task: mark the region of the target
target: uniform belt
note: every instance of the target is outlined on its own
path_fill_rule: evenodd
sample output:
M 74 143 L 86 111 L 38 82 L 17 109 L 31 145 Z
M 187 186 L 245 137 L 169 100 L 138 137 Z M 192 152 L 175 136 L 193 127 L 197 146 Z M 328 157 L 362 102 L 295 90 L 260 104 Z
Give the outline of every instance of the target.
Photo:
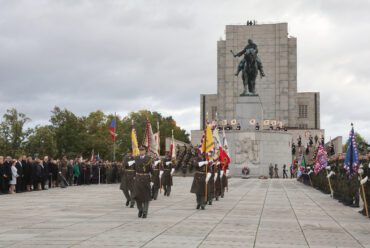
M 170 171 L 170 169 L 164 169 L 162 170 L 169 171 Z
M 207 174 L 204 172 L 197 171 L 196 173 L 203 174 Z
M 152 170 L 156 170 L 156 171 L 160 169 L 154 169 Z
M 135 170 L 130 169 L 132 170 L 126 170 L 128 169 L 124 170 L 127 171 L 134 172 Z
M 136 175 L 143 176 L 149 176 L 149 173 L 136 173 Z

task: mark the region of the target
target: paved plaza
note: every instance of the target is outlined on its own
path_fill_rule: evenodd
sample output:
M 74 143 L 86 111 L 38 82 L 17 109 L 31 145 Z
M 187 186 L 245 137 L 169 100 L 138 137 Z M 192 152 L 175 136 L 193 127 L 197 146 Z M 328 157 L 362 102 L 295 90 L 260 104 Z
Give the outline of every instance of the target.
M 189 194 L 192 178 L 175 178 L 171 196 L 167 199 L 161 195 L 158 201 L 151 201 L 148 219 L 138 219 L 136 209 L 125 208 L 122 192 L 118 189 L 120 185 L 95 185 L 53 189 L 46 191 L 0 196 L 0 247 L 17 247 L 21 248 L 38 247 L 69 247 L 73 248 L 114 247 L 266 247 L 370 247 L 370 220 L 357 213 L 357 209 L 346 207 L 322 193 L 293 180 L 230 179 L 229 184 L 229 191 L 224 198 L 203 210 L 195 210 L 195 195 Z

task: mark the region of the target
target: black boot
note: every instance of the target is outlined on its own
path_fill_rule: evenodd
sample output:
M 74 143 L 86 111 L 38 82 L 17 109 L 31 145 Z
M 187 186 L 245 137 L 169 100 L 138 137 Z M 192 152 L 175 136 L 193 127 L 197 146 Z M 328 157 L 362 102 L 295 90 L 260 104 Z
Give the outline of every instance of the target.
M 196 209 L 200 209 L 200 204 L 197 204 Z
M 130 208 L 134 208 L 135 202 L 131 201 L 131 203 Z
M 143 212 L 141 211 L 138 212 L 138 217 L 141 218 L 143 214 Z
M 130 201 L 128 199 L 126 202 L 126 206 L 129 206 Z
M 203 206 L 201 206 L 201 210 L 205 210 L 205 207 Z
M 142 218 L 147 218 L 147 214 L 144 213 L 142 216 Z

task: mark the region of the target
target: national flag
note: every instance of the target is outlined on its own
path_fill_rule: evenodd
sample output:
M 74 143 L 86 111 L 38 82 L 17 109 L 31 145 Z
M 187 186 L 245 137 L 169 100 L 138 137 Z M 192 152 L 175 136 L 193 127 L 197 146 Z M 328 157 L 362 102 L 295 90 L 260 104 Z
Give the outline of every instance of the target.
M 357 171 L 359 164 L 359 160 L 358 149 L 356 140 L 353 125 L 352 127 L 349 135 L 348 144 L 346 155 L 344 163 L 344 168 L 349 172 L 349 176 L 352 177 Z
M 153 137 L 157 153 L 157 154 L 161 154 L 159 153 L 160 149 L 160 141 L 159 132 L 155 133 L 154 132 Z
M 113 118 L 112 122 L 111 123 L 109 128 L 110 130 L 111 137 L 114 142 L 116 134 L 115 131 L 115 124 L 116 118 Z
M 315 174 L 317 174 L 324 168 L 328 165 L 327 154 L 326 150 L 321 142 L 318 148 L 317 156 L 316 157 L 316 161 L 314 166 L 314 170 Z
M 91 161 L 94 162 L 96 161 L 95 157 L 94 148 L 92 151 Z
M 136 132 L 134 125 L 132 125 L 131 139 L 132 141 L 132 152 L 133 156 L 135 156 L 139 155 L 139 151 Z
M 100 159 L 99 152 L 96 159 L 99 163 L 100 161 Z

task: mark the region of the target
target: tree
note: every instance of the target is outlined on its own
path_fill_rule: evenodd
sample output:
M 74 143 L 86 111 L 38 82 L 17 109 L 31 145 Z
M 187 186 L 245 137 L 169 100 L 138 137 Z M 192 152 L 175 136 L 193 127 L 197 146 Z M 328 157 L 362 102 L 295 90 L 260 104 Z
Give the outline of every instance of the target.
M 368 152 L 368 148 L 369 146 L 365 139 L 359 134 L 360 133 L 355 132 L 356 141 L 359 153 L 362 154 L 367 154 Z M 348 138 L 344 146 L 343 147 L 343 153 L 345 153 L 347 151 L 348 145 Z
M 83 152 L 86 156 L 85 143 L 86 134 L 85 122 L 85 118 L 80 118 L 75 115 L 71 112 L 66 109 L 62 110 L 58 107 L 56 107 L 51 111 L 52 115 L 50 121 L 52 125 L 53 131 L 55 133 L 57 149 L 57 156 L 60 157 L 66 155 L 70 157 L 75 156 L 81 155 Z
M 26 115 L 17 111 L 17 110 L 13 108 L 7 111 L 3 116 L 3 120 L 0 124 L 0 149 L 7 155 L 13 156 L 13 157 L 21 155 L 23 152 L 23 143 L 30 133 L 31 129 L 24 130 L 24 126 L 26 122 L 30 121 L 30 118 L 26 117 Z
M 31 156 L 35 157 L 37 156 L 42 157 L 47 155 L 51 157 L 55 157 L 58 154 L 56 142 L 56 136 L 53 130 L 54 129 L 49 126 L 36 126 L 31 135 L 29 136 L 26 148 L 27 154 L 31 155 Z

